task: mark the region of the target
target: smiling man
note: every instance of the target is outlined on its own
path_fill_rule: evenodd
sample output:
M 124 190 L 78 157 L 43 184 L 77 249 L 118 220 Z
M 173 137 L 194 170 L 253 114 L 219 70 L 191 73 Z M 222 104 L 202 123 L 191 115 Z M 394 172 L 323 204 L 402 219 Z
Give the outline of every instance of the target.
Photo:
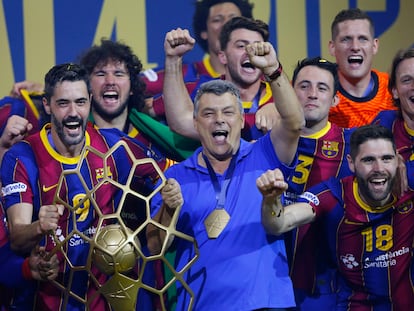
M 331 28 L 331 40 L 329 44 L 330 55 L 334 56 L 338 65 L 338 73 L 340 85 L 338 93 L 339 99 L 339 104 L 335 107 L 331 107 L 329 120 L 334 123 L 342 127 L 355 127 L 371 123 L 379 111 L 389 109 L 395 109 L 392 102 L 392 98 L 387 88 L 388 80 L 388 74 L 384 72 L 380 72 L 372 68 L 373 59 L 379 48 L 379 40 L 375 37 L 374 26 L 373 22 L 369 15 L 359 9 L 347 9 L 339 12 L 332 23 Z
M 194 2 L 195 9 L 193 17 L 193 27 L 195 40 L 205 54 L 202 60 L 198 60 L 194 62 L 183 64 L 183 78 L 190 93 L 200 77 L 205 76 L 213 78 L 217 78 L 224 73 L 224 68 L 218 57 L 220 49 L 219 37 L 222 28 L 225 23 L 232 18 L 238 16 L 253 17 L 252 13 L 254 5 L 247 0 L 202 0 Z M 143 77 L 147 87 L 145 92 L 150 96 L 155 96 L 162 93 L 164 74 L 164 67 L 162 66 L 155 69 L 148 69 L 143 72 Z M 162 108 L 157 108 L 157 102 L 152 112 L 150 109 L 150 114 L 155 117 L 164 117 Z
M 192 127 L 200 139 L 202 146 L 188 159 L 169 168 L 165 176 L 176 179 L 181 186 L 184 202 L 178 216 L 177 229 L 194 237 L 199 247 L 199 258 L 183 276 L 194 294 L 194 310 L 283 310 L 294 305 L 293 288 L 289 277 L 284 239 L 268 237 L 260 223 L 260 193 L 252 187 L 257 177 L 265 171 L 277 167 L 287 177 L 292 173 L 300 131 L 304 123 L 302 110 L 288 78 L 282 71 L 273 46 L 268 42 L 241 43 L 240 54 L 244 54 L 256 68 L 254 76 L 259 76 L 259 71 L 268 78 L 274 95 L 278 98 L 277 103 L 271 104 L 281 115 L 280 121 L 266 134 L 253 143 L 241 139 L 241 130 L 245 124 L 239 88 L 229 81 L 217 79 L 202 84 L 195 98 L 192 121 L 185 126 Z M 162 205 L 160 196 L 156 195 L 152 202 L 153 213 L 164 224 L 168 225 L 175 211 Z M 178 270 L 195 250 L 192 245 L 187 245 L 181 241 L 176 241 L 176 253 L 175 264 Z M 182 74 L 178 63 L 166 67 L 165 85 L 173 89 Z M 162 230 L 154 230 L 147 233 L 150 250 L 157 254 L 163 241 Z M 191 298 L 180 283 L 177 287 L 177 310 L 186 310 Z M 179 49 L 182 43 L 173 36 L 166 35 L 166 44 Z
M 265 81 L 262 70 L 252 65 L 245 47 L 250 44 L 268 42 L 269 36 L 268 25 L 262 21 L 244 17 L 234 17 L 223 26 L 220 35 L 220 47 L 219 58 L 225 68 L 225 74 L 216 79 L 228 80 L 239 88 L 242 102 L 245 121 L 245 125 L 242 131 L 242 138 L 249 141 L 259 138 L 274 126 L 278 119 L 278 114 L 275 108 L 275 102 L 270 83 Z M 182 135 L 196 139 L 200 138 L 192 123 L 194 106 L 192 100 L 201 84 L 213 78 L 204 76 L 199 79 L 193 93 L 189 95 L 182 77 L 183 65 L 183 56 L 194 47 L 195 41 L 187 29 L 177 28 L 167 33 L 164 41 L 165 56 L 165 73 L 163 93 L 163 101 L 167 121 L 171 129 Z M 173 71 L 176 84 L 171 84 L 169 77 Z M 182 75 L 175 75 L 175 71 Z
M 262 222 L 268 233 L 278 235 L 302 224 L 321 219 L 324 232 L 320 242 L 327 241 L 331 259 L 336 265 L 339 272 L 336 310 L 360 310 L 411 311 L 414 298 L 414 291 L 412 285 L 413 272 L 411 270 L 414 227 L 413 191 L 409 191 L 400 196 L 394 195 L 392 190 L 397 179 L 398 163 L 396 149 L 392 132 L 383 126 L 375 125 L 367 125 L 356 129 L 351 136 L 350 153 L 347 157 L 350 168 L 354 174 L 342 179 L 332 178 L 311 188 L 300 197 L 297 203 L 282 207 L 280 196 L 287 186 L 282 176 L 276 171 L 268 171 L 257 179 L 257 185 L 263 196 L 262 213 Z M 409 163 L 408 177 L 411 190 L 413 185 L 412 163 Z
M 397 150 L 405 160 L 414 160 L 413 152 L 414 128 L 414 48 L 411 47 L 407 49 L 398 51 L 395 56 L 392 62 L 388 88 L 393 95 L 394 105 L 398 107 L 398 111 L 381 111 L 373 122 L 382 125 L 392 129 L 395 139 Z
M 173 163 L 150 138 L 135 127 L 130 120 L 131 111 L 134 107 L 138 112 L 142 110 L 145 104 L 145 84 L 140 76 L 142 64 L 137 55 L 135 55 L 129 46 L 119 41 L 114 41 L 102 38 L 100 44 L 95 45 L 85 51 L 80 57 L 80 64 L 85 67 L 89 75 L 91 94 L 91 116 L 95 125 L 99 128 L 116 128 L 128 135 L 136 139 L 148 148 L 153 157 L 157 157 L 161 169 L 165 169 Z
M 329 109 L 335 106 L 338 102 L 337 90 L 338 84 L 337 65 L 319 57 L 301 59 L 293 73 L 292 82 L 296 95 L 304 110 L 305 123 L 298 145 L 298 161 L 292 178 L 288 180 L 289 187 L 284 194 L 284 204 L 295 203 L 300 194 L 317 184 L 332 177 L 341 178 L 351 174 L 346 159 L 346 155 L 349 151 L 349 139 L 353 129 L 341 128 L 335 124 L 328 121 Z M 331 263 L 324 247 L 320 240 L 321 232 L 320 220 L 310 224 L 306 224 L 286 234 L 286 241 L 290 266 L 290 273 L 295 290 L 296 310 L 313 311 L 323 310 L 327 311 L 334 310 L 336 299 L 336 290 L 335 286 L 336 272 Z
M 105 153 L 121 139 L 127 144 L 137 160 L 147 158 L 148 150 L 140 144 L 116 129 L 95 129 L 88 120 L 91 106 L 89 89 L 88 72 L 82 67 L 75 64 L 62 64 L 52 67 L 45 77 L 45 89 L 43 103 L 45 110 L 51 117 L 51 123 L 47 124 L 38 132 L 13 145 L 4 155 L 1 169 L 2 189 L 4 200 L 4 206 L 8 216 L 11 247 L 22 254 L 27 254 L 40 243 L 49 251 L 57 246 L 51 232 L 56 230 L 56 234 L 63 238 L 70 237 L 76 222 L 76 227 L 85 237 L 92 238 L 97 229 L 100 214 L 110 214 L 116 211 L 120 202 L 119 189 L 106 183 L 101 187 L 96 187 L 102 179 L 102 172 L 107 166 L 113 180 L 122 184 L 127 184 L 133 164 L 130 157 L 120 149 L 104 159 L 91 152 L 86 153 L 78 172 L 83 177 L 67 177 L 58 195 L 70 206 L 80 205 L 74 212 L 56 203 L 55 195 L 63 171 L 76 169 L 85 145 Z M 82 310 L 86 307 L 77 299 L 70 297 L 66 302 L 59 288 L 50 283 L 42 283 L 36 288 L 37 298 L 35 305 L 30 303 L 20 310 Z M 59 251 L 60 265 L 58 279 L 62 286 L 75 292 L 85 300 L 96 292 L 93 279 L 85 270 L 79 272 L 70 284 L 64 277 L 71 269 Z M 67 251 L 69 260 L 76 266 L 85 266 L 89 251 L 89 244 L 77 233 L 62 247 Z M 137 190 L 151 191 L 158 174 L 152 165 L 137 166 L 133 180 Z M 95 310 L 109 310 L 108 304 L 99 294 L 89 307 Z M 106 280 L 106 276 L 100 272 L 93 269 L 96 280 Z M 95 198 L 99 213 L 95 210 L 95 205 L 84 198 L 89 195 Z M 139 207 L 135 206 L 135 211 L 139 213 Z M 89 192 L 95 187 L 96 193 Z

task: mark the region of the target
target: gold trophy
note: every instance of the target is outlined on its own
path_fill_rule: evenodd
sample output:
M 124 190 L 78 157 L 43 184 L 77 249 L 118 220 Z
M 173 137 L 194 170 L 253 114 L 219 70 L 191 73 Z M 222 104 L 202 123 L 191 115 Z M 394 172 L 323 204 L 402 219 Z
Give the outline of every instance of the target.
M 192 297 L 187 310 L 192 310 L 194 301 L 194 295 L 183 276 L 200 254 L 195 239 L 175 229 L 181 206 L 177 209 L 169 226 L 164 226 L 151 218 L 150 209 L 150 200 L 164 186 L 166 179 L 161 170 L 152 158 L 136 159 L 129 147 L 124 141 L 120 141 L 104 154 L 90 146 L 86 146 L 82 152 L 75 168 L 63 171 L 56 189 L 54 204 L 62 204 L 65 208 L 64 216 L 72 225 L 72 230 L 66 233 L 61 227 L 51 234 L 54 245 L 51 254 L 57 253 L 64 262 L 60 277 L 53 281 L 54 285 L 62 291 L 65 307 L 71 298 L 85 305 L 87 310 L 92 310 L 97 308 L 95 304 L 99 297 L 104 297 L 114 311 L 135 310 L 139 291 L 146 291 L 158 295 L 162 309 L 166 310 L 164 298 L 168 290 L 174 286 L 179 281 Z M 150 194 L 143 194 L 131 188 L 135 170 L 141 165 L 152 165 L 158 173 L 161 183 Z M 168 251 L 169 243 L 173 239 L 183 239 L 194 246 L 194 255 L 180 271 L 176 271 L 173 264 L 165 257 Z M 160 254 L 150 255 L 144 251 L 138 236 L 145 233 L 146 227 L 150 224 L 157 227 L 165 232 L 166 236 Z M 110 163 L 117 152 L 125 152 L 133 165 L 124 184 L 119 183 L 113 176 Z M 164 268 L 170 272 L 171 277 L 167 280 L 162 288 L 155 288 L 153 284 L 148 284 L 142 279 L 147 269 L 153 269 L 153 262 L 159 260 L 163 262 Z M 130 200 L 141 202 L 139 208 L 145 208 L 146 219 L 135 228 L 129 228 L 122 216 L 123 209 L 127 207 Z M 94 187 L 90 187 L 81 173 L 81 166 L 86 164 L 85 159 L 90 155 L 101 158 L 102 164 L 96 171 Z M 94 288 L 86 295 L 80 295 L 72 287 L 73 282 L 77 279 L 80 272 L 89 276 L 89 285 Z M 74 262 L 68 251 L 70 244 L 75 242 L 88 248 L 87 257 L 84 261 L 78 260 Z M 77 196 L 72 205 L 67 202 L 66 185 L 75 181 L 80 183 L 84 189 L 84 194 Z M 100 200 L 109 194 L 119 197 L 119 205 L 110 213 L 103 212 L 99 207 Z M 93 214 L 99 219 L 93 228 L 80 228 L 80 224 Z

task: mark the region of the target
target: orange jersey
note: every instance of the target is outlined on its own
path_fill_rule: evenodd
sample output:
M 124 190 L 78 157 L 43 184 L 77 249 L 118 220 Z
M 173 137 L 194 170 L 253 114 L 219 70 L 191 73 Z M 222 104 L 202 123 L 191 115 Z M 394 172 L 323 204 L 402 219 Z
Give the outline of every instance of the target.
M 348 94 L 341 86 L 337 94 L 339 97 L 339 104 L 335 107 L 331 107 L 328 120 L 343 128 L 354 127 L 370 124 L 380 111 L 385 110 L 393 110 L 398 109 L 394 106 L 392 96 L 388 90 L 388 74 L 384 72 L 380 72 L 374 69 L 373 68 L 371 74 L 374 84 L 372 91 L 367 96 L 359 98 Z

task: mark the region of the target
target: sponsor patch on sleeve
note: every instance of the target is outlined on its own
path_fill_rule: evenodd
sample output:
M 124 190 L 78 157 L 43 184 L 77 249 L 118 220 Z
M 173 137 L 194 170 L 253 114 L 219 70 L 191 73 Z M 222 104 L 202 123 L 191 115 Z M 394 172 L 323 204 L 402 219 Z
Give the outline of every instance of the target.
M 16 183 L 10 184 L 4 187 L 2 187 L 2 192 L 3 196 L 12 195 L 10 194 L 17 193 L 26 192 L 28 186 L 23 183 L 19 182 L 20 183 Z
M 314 204 L 316 206 L 318 206 L 320 202 L 317 196 L 314 194 L 310 192 L 304 192 L 298 197 L 305 199 L 310 202 Z

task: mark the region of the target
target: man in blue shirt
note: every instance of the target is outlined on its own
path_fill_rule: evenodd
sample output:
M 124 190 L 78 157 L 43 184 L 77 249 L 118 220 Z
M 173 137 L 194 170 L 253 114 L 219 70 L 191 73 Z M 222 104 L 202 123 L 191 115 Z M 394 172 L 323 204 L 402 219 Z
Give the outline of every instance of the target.
M 165 174 L 174 190 L 181 187 L 184 204 L 180 209 L 176 229 L 194 237 L 199 248 L 199 257 L 185 274 L 184 279 L 194 294 L 194 309 L 199 310 L 284 310 L 295 305 L 292 286 L 288 270 L 284 241 L 278 237 L 268 237 L 260 223 L 260 193 L 252 186 L 256 178 L 265 171 L 278 167 L 285 177 L 289 176 L 296 161 L 296 152 L 300 131 L 304 123 L 302 110 L 288 78 L 282 71 L 274 49 L 269 42 L 256 42 L 245 47 L 252 64 L 260 69 L 267 78 L 278 101 L 275 105 L 281 117 L 272 130 L 254 143 L 249 143 L 241 139 L 241 130 L 245 124 L 239 89 L 229 81 L 213 80 L 202 85 L 195 98 L 194 115 L 194 125 L 199 135 L 202 146 L 196 150 L 192 157 L 168 169 Z M 161 193 L 155 196 L 152 203 L 154 219 L 167 226 L 174 215 L 176 205 L 168 203 L 173 191 L 166 186 Z M 191 244 L 177 238 L 175 247 L 177 251 L 175 267 L 178 272 L 196 250 Z M 191 297 L 183 280 L 177 283 L 177 310 L 187 310 Z M 159 254 L 163 240 L 162 231 L 155 228 L 147 232 L 149 249 L 155 254 Z M 171 71 L 165 83 L 176 83 L 175 75 L 181 75 L 181 71 Z M 170 43 L 174 45 L 174 37 Z

